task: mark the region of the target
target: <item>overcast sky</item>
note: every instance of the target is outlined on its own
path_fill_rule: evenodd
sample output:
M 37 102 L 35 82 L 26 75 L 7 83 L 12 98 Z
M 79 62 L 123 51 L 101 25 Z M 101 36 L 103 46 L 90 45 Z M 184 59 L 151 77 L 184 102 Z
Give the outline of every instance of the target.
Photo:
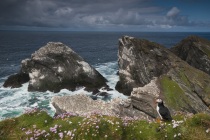
M 28 30 L 60 30 L 93 31 L 193 31 L 210 31 L 210 0 L 0 0 L 0 29 L 3 30 L 11 29 Z

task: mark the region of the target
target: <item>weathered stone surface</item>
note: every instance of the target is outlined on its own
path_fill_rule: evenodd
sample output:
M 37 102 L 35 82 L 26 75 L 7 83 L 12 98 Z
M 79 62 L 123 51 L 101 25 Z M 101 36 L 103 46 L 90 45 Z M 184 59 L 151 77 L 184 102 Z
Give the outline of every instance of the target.
M 51 102 L 52 104 L 56 110 L 56 114 L 59 114 L 69 112 L 77 113 L 79 115 L 88 115 L 94 112 L 97 112 L 103 115 L 117 116 L 120 117 L 133 117 L 142 119 L 146 120 L 151 119 L 153 118 L 146 116 L 148 115 L 144 113 L 137 110 L 132 106 L 131 101 L 130 99 L 124 99 L 116 98 L 110 101 L 111 102 L 106 102 L 102 100 L 93 100 L 89 97 L 86 95 L 82 94 L 78 94 L 78 95 L 67 96 L 59 97 L 61 96 L 56 96 L 52 98 Z
M 67 46 L 59 42 L 49 42 L 47 45 L 39 49 L 39 50 L 32 54 L 30 59 L 26 59 L 21 62 L 21 72 L 29 75 L 30 79 L 28 89 L 30 91 L 47 91 L 47 90 L 55 92 L 59 92 L 60 90 L 65 88 L 70 90 L 74 90 L 78 86 L 82 86 L 86 87 L 86 90 L 92 90 L 96 88 L 100 88 L 106 86 L 106 79 L 102 75 L 86 62 L 77 54 L 73 50 Z
M 154 78 L 151 82 L 143 87 L 134 88 L 131 94 L 131 103 L 133 106 L 135 108 L 142 112 L 143 112 L 149 116 L 153 117 L 154 118 L 158 116 L 156 109 L 155 99 L 159 97 L 160 93 L 160 90 L 157 84 L 157 78 Z
M 149 83 L 153 78 L 153 77 L 157 77 L 164 73 L 168 72 L 171 66 L 171 62 L 168 56 L 168 52 L 165 48 L 160 45 L 156 43 L 151 42 L 147 40 L 141 39 L 137 39 L 132 37 L 124 36 L 119 41 L 118 59 L 119 71 L 119 77 L 120 79 L 116 86 L 116 89 L 121 92 L 127 95 L 130 95 L 133 88 L 135 88 L 143 86 Z
M 186 38 L 182 40 L 182 41 L 172 48 L 170 50 L 179 57 L 183 60 L 185 61 L 192 66 L 205 72 L 210 75 L 210 41 L 199 37 L 197 36 L 190 36 Z
M 142 39 L 138 39 L 131 37 L 126 36 L 120 39 L 118 56 L 119 56 L 119 81 L 116 87 L 116 89 L 127 95 L 131 95 L 131 102 L 134 108 L 152 117 L 156 116 L 154 101 L 157 96 L 161 97 L 172 112 L 180 111 L 188 113 L 194 113 L 203 112 L 210 113 L 210 76 L 207 74 L 191 66 L 184 61 L 179 58 L 167 49 L 160 45 L 159 44 Z M 156 76 L 157 77 L 155 85 L 153 81 Z
M 17 74 L 9 76 L 8 78 L 3 85 L 5 87 L 17 88 L 21 87 L 23 83 L 25 83 L 29 81 L 29 75 L 27 74 L 21 73 L 17 73 Z

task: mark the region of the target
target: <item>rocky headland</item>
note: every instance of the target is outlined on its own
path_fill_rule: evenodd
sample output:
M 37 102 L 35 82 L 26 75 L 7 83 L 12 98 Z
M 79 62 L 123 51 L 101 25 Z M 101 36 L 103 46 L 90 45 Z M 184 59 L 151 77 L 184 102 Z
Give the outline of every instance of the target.
M 159 97 L 163 99 L 172 112 L 180 111 L 187 113 L 194 113 L 203 112 L 210 113 L 210 94 L 209 90 L 210 84 L 210 78 L 208 74 L 195 68 L 191 66 L 186 62 L 181 59 L 164 47 L 159 44 L 143 39 L 138 39 L 127 36 L 123 36 L 119 41 L 118 61 L 119 67 L 119 81 L 116 86 L 117 90 L 131 97 L 131 104 L 136 108 L 150 116 L 154 116 L 155 109 L 154 100 L 155 98 Z M 148 86 L 147 90 L 142 90 L 143 86 Z M 157 79 L 154 81 L 155 77 Z M 151 84 L 154 86 L 149 86 Z
M 108 114 L 110 115 L 122 117 L 135 117 L 146 120 L 151 120 L 158 116 L 156 109 L 155 98 L 162 98 L 172 114 L 172 115 L 178 112 L 187 113 L 210 113 L 210 87 L 209 64 L 208 52 L 210 47 L 209 42 L 203 39 L 193 36 L 187 38 L 182 41 L 176 46 L 170 50 L 159 44 L 143 39 L 138 39 L 133 37 L 125 36 L 119 39 L 118 59 L 119 71 L 118 70 L 119 80 L 116 86 L 116 90 L 128 96 L 128 99 L 114 99 L 108 102 L 100 100 L 93 100 L 91 97 L 84 95 L 63 96 L 63 97 L 56 96 L 52 98 L 51 102 L 56 110 L 56 115 L 68 112 L 73 112 L 80 115 L 85 114 L 91 114 L 91 112 L 97 111 L 104 115 Z M 23 83 L 29 81 L 28 91 L 48 91 L 58 92 L 64 88 L 71 90 L 75 90 L 76 87 L 83 86 L 89 91 L 93 91 L 93 93 L 97 95 L 95 91 L 99 92 L 98 88 L 105 87 L 108 89 L 105 78 L 71 49 L 62 43 L 54 43 L 50 42 L 45 46 L 41 48 L 33 54 L 32 54 L 30 59 L 23 60 L 21 64 L 21 69 L 19 73 L 8 78 L 5 82 L 4 87 L 19 87 Z
M 210 113 L 210 94 L 209 90 L 210 84 L 210 78 L 208 74 L 189 65 L 188 63 L 181 59 L 165 47 L 153 42 L 143 39 L 139 39 L 127 36 L 123 36 L 119 41 L 118 61 L 119 69 L 119 81 L 116 86 L 116 89 L 129 97 L 128 99 L 112 100 L 109 104 L 102 101 L 94 101 L 88 97 L 85 97 L 84 106 L 80 108 L 80 102 L 73 98 L 80 98 L 80 95 L 73 96 L 55 97 L 52 99 L 52 103 L 57 111 L 66 112 L 74 112 L 87 113 L 96 110 L 98 110 L 101 114 L 106 113 L 123 117 L 123 116 L 136 117 L 143 119 L 150 120 L 157 117 L 155 101 L 156 98 L 162 98 L 170 110 L 173 115 L 178 112 L 187 113 L 197 113 L 201 112 L 206 113 Z

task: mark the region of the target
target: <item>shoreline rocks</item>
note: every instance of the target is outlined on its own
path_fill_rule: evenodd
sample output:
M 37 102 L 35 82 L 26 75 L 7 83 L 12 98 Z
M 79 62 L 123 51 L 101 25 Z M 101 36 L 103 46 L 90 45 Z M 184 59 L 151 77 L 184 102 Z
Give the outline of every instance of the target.
M 116 90 L 126 95 L 130 96 L 129 99 L 121 99 L 117 98 L 107 102 L 101 100 L 97 100 L 97 96 L 103 96 L 108 99 L 110 95 L 106 92 L 97 90 L 102 87 L 107 90 L 112 90 L 107 86 L 105 78 L 71 49 L 67 46 L 59 42 L 50 42 L 31 55 L 31 58 L 23 60 L 21 64 L 21 69 L 19 73 L 8 78 L 5 82 L 4 87 L 20 87 L 22 83 L 29 81 L 28 91 L 48 91 L 58 92 L 62 89 L 75 90 L 77 87 L 84 86 L 87 91 L 92 91 L 92 99 L 85 95 L 81 95 L 65 96 L 61 97 L 57 96 L 53 97 L 51 101 L 55 109 L 57 115 L 62 113 L 71 112 L 76 113 L 80 115 L 89 114 L 95 111 L 99 112 L 103 115 L 110 115 L 124 117 L 135 117 L 146 120 L 151 120 L 157 117 L 155 98 L 162 98 L 165 104 L 173 114 L 180 111 L 184 113 L 210 113 L 210 75 L 208 75 L 210 71 L 210 60 L 208 54 L 208 50 L 210 53 L 210 43 L 194 36 L 186 38 L 174 48 L 170 50 L 159 44 L 143 39 L 138 39 L 133 37 L 125 36 L 119 39 L 118 61 L 119 69 L 119 80 L 116 86 Z

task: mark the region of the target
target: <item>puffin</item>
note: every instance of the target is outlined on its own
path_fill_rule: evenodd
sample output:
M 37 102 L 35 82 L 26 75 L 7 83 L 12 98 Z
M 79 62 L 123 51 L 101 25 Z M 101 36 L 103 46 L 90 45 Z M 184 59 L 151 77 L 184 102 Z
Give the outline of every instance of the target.
M 162 99 L 158 98 L 159 99 L 156 99 L 157 106 L 156 107 L 157 112 L 160 117 L 162 121 L 171 121 L 172 119 L 169 109 L 166 107 L 165 107 Z

